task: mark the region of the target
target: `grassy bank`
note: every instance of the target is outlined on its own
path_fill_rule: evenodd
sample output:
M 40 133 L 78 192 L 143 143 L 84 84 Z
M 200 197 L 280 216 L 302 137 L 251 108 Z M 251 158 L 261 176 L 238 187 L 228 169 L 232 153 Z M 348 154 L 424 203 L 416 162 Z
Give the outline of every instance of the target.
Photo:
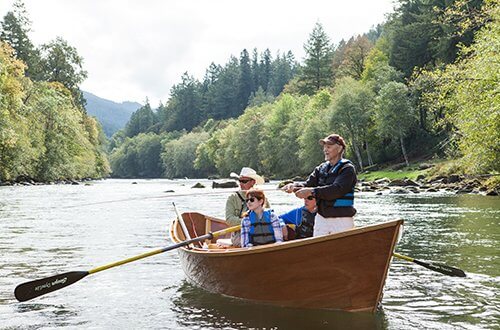
M 370 169 L 358 174 L 358 178 L 367 181 L 373 181 L 378 179 L 387 178 L 392 180 L 397 179 L 407 179 L 416 180 L 420 175 L 428 178 L 439 175 L 460 174 L 456 172 L 457 168 L 454 161 L 439 159 L 434 159 L 430 161 L 415 161 L 410 163 L 410 166 L 406 166 L 390 164 L 386 166 L 378 166 L 377 170 L 370 171 Z
M 373 171 L 369 170 L 358 174 L 358 179 L 365 181 L 374 181 L 378 179 L 387 178 L 391 180 L 398 179 L 408 179 L 415 180 L 420 176 L 424 176 L 426 180 L 427 180 L 437 177 L 447 177 L 453 175 L 459 175 L 464 179 L 469 181 L 474 180 L 478 182 L 489 189 L 500 190 L 500 173 L 468 174 L 463 172 L 457 160 L 449 160 L 437 159 L 431 161 L 410 163 L 410 166 L 406 167 L 391 165 L 379 168 L 379 170 Z M 424 169 L 421 167 L 429 167 Z
M 428 175 L 429 169 L 422 170 L 416 169 L 413 170 L 411 169 L 395 170 L 385 169 L 387 170 L 382 170 L 370 172 L 366 172 L 358 174 L 358 178 L 365 181 L 373 181 L 378 179 L 387 178 L 392 180 L 397 179 L 401 179 L 408 178 L 406 179 L 416 180 L 418 176 L 423 175 L 427 177 Z

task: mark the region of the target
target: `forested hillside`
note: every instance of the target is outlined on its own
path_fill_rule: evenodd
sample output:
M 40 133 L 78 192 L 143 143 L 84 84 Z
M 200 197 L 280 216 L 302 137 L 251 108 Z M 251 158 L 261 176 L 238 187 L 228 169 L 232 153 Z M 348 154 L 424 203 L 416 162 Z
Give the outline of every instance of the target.
M 347 157 L 353 160 L 360 171 L 377 164 L 390 162 L 408 165 L 413 159 L 448 158 L 456 160 L 450 171 L 473 174 L 498 173 L 500 169 L 500 95 L 499 90 L 500 60 L 499 3 L 495 0 L 399 0 L 387 20 L 366 33 L 333 44 L 320 22 L 314 26 L 307 40 L 303 40 L 305 58 L 297 59 L 290 51 L 274 52 L 269 49 L 243 49 L 237 57 L 228 55 L 226 64 L 212 63 L 201 80 L 185 72 L 171 89 L 169 99 L 156 109 L 147 103 L 134 112 L 124 127 L 107 140 L 100 126 L 85 110 L 85 100 L 79 86 L 87 74 L 77 50 L 60 37 L 37 47 L 29 39 L 30 23 L 22 2 L 17 0 L 12 11 L 5 15 L 0 26 L 0 181 L 26 177 L 47 181 L 65 178 L 100 177 L 109 174 L 108 157 L 114 177 L 205 177 L 209 175 L 226 176 L 244 166 L 250 166 L 269 177 L 281 178 L 307 174 L 324 159 L 317 140 L 334 131 L 344 136 L 348 144 Z
M 82 59 L 74 48 L 60 37 L 36 48 L 29 39 L 30 23 L 22 2 L 17 1 L 13 10 L 7 13 L 1 23 L 0 38 L 0 181 L 33 179 L 37 181 L 48 181 L 92 177 L 101 177 L 109 173 L 109 166 L 104 147 L 106 140 L 99 123 L 93 118 L 88 116 L 84 109 L 84 101 L 79 85 L 87 75 L 82 68 Z
M 333 45 L 319 22 L 303 45 L 307 55 L 302 62 L 295 62 L 292 54 L 272 56 L 267 50 L 261 54 L 254 50 L 251 59 L 245 49 L 238 58 L 231 57 L 225 66 L 210 65 L 202 82 L 186 73 L 179 84 L 172 88 L 171 97 L 165 105 L 153 110 L 148 104 L 134 114 L 124 130 L 113 137 L 111 159 L 114 176 L 126 177 L 144 176 L 199 177 L 214 174 L 223 176 L 244 166 L 250 166 L 268 176 L 280 178 L 309 173 L 323 158 L 317 140 L 334 131 L 342 135 L 348 140 L 348 157 L 354 160 L 359 170 L 377 163 L 396 162 L 407 164 L 413 158 L 450 157 L 457 159 L 455 171 L 467 173 L 487 173 L 499 171 L 500 132 L 498 75 L 500 71 L 498 19 L 500 6 L 497 1 L 413 1 L 401 0 L 386 21 L 367 33 Z

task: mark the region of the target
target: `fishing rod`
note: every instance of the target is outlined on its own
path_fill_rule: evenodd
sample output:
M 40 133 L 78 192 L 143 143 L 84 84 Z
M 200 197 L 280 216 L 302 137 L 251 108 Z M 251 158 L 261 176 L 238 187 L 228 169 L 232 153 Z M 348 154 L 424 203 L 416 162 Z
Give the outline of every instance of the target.
M 227 190 L 222 191 L 208 192 L 202 192 L 184 193 L 178 194 L 174 192 L 167 192 L 167 194 L 172 193 L 169 195 L 163 195 L 144 197 L 139 197 L 120 199 L 105 201 L 77 204 L 65 206 L 60 207 L 63 209 L 68 208 L 73 208 L 91 206 L 104 204 L 119 203 L 121 202 L 136 201 L 152 199 L 156 199 L 176 197 L 196 196 L 211 195 L 221 195 L 239 192 L 246 192 L 246 190 Z M 265 192 L 272 191 L 284 191 L 280 188 L 270 188 L 266 189 L 258 189 Z M 224 189 L 223 187 L 218 189 Z

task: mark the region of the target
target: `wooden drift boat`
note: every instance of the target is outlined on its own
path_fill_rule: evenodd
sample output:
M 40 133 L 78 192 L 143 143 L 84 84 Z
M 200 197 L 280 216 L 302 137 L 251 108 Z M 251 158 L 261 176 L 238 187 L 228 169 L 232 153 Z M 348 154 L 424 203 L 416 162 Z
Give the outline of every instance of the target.
M 381 297 L 384 284 L 402 220 L 398 220 L 359 228 L 335 234 L 248 248 L 211 249 L 201 244 L 177 249 L 184 272 L 192 283 L 211 292 L 267 304 L 290 307 L 374 312 Z M 192 238 L 227 228 L 225 221 L 195 213 L 183 213 L 182 217 Z M 175 220 L 170 230 L 171 239 L 176 243 L 186 240 L 179 222 Z

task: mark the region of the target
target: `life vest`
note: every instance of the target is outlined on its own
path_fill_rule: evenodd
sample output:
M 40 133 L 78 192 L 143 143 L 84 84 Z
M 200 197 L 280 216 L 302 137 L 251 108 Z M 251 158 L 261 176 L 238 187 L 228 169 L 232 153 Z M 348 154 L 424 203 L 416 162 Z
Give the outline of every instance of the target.
M 354 166 L 351 161 L 345 159 L 341 159 L 332 167 L 330 163 L 326 162 L 320 165 L 319 171 L 318 182 L 318 186 L 324 186 L 332 183 L 341 170 L 346 166 Z M 354 187 L 351 190 L 343 196 L 333 201 L 333 208 L 342 207 L 353 207 L 354 203 Z
M 316 212 L 312 213 L 308 211 L 304 206 L 301 211 L 301 221 L 300 225 L 296 227 L 295 231 L 296 235 L 296 239 L 311 237 L 313 236 L 313 232 Z
M 271 221 L 271 210 L 263 211 L 263 215 L 261 219 L 257 219 L 256 213 L 252 211 L 249 215 L 250 222 L 249 241 L 253 246 L 268 244 L 276 242 L 273 227 Z

